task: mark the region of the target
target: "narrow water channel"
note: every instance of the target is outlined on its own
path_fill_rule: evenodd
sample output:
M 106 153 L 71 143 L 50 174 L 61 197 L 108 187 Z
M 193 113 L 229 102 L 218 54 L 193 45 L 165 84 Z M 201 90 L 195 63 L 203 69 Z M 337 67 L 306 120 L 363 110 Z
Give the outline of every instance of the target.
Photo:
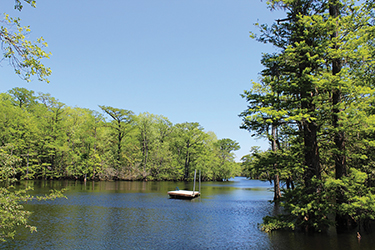
M 89 182 L 85 183 L 70 181 L 42 181 L 28 182 L 27 185 L 33 185 L 35 193 L 45 193 L 52 188 L 58 189 L 62 187 L 67 187 L 66 195 L 68 199 L 60 199 L 44 202 L 33 202 L 26 204 L 26 208 L 34 212 L 29 221 L 38 228 L 38 232 L 31 234 L 22 228 L 14 239 L 0 244 L 0 249 L 276 249 L 317 249 L 321 250 L 368 249 L 375 245 L 374 234 L 364 234 L 360 242 L 353 234 L 337 235 L 333 232 L 326 234 L 307 235 L 302 233 L 278 232 L 267 234 L 257 228 L 263 217 L 274 212 L 274 206 L 268 201 L 272 199 L 272 186 L 267 182 L 237 177 L 228 182 L 202 182 L 202 196 L 193 200 L 168 199 L 167 191 L 177 188 L 192 190 L 194 184 L 181 182 Z

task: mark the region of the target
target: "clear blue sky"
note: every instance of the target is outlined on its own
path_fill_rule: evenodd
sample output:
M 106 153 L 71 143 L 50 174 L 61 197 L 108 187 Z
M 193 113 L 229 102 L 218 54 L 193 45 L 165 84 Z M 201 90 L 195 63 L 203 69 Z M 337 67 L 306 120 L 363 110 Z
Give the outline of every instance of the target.
M 52 52 L 51 58 L 44 63 L 53 69 L 49 84 L 37 80 L 27 83 L 18 77 L 5 60 L 1 62 L 0 92 L 5 92 L 15 87 L 22 87 L 38 92 L 49 93 L 54 97 L 69 106 L 87 108 L 100 111 L 98 104 L 131 110 L 136 114 L 147 112 L 168 117 L 172 123 L 197 122 L 207 131 L 213 131 L 219 139 L 230 138 L 240 143 L 241 149 L 236 152 L 237 160 L 249 152 L 251 146 L 261 146 L 263 150 L 268 148 L 268 143 L 263 139 L 254 140 L 247 131 L 238 129 L 242 121 L 237 115 L 246 108 L 246 101 L 239 96 L 246 89 L 250 89 L 252 80 L 256 81 L 262 68 L 260 61 L 262 53 L 273 51 L 272 47 L 255 41 L 248 36 L 250 31 L 257 32 L 253 24 L 257 22 L 270 24 L 276 19 L 285 17 L 281 12 L 270 12 L 266 7 L 265 1 L 255 0 L 67 0 L 61 1 L 37 0 L 37 9 L 27 6 L 20 12 L 14 10 L 14 0 L 3 0 L 1 12 L 20 17 L 23 25 L 31 25 L 30 39 L 34 40 L 42 35 L 49 45 L 48 50 Z

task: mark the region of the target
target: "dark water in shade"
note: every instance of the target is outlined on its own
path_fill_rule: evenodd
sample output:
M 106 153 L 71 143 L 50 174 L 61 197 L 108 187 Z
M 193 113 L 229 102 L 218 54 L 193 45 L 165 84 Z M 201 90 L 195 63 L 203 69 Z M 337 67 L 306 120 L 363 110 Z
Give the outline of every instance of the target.
M 168 198 L 167 191 L 177 188 L 192 190 L 193 183 L 172 182 L 90 182 L 86 184 L 72 181 L 27 182 L 34 187 L 34 193 L 45 193 L 52 188 L 58 189 L 65 186 L 68 190 L 65 194 L 69 199 L 58 199 L 53 201 L 28 203 L 25 208 L 34 211 L 29 223 L 38 227 L 38 232 L 32 234 L 21 228 L 16 238 L 0 245 L 0 249 L 273 249 L 277 250 L 302 249 L 315 250 L 375 249 L 375 235 L 363 233 L 361 241 L 356 240 L 355 233 L 337 235 L 334 231 L 324 234 L 309 235 L 302 233 L 284 232 L 264 233 L 258 229 L 258 223 L 262 223 L 262 217 L 274 213 L 274 206 L 268 202 L 273 196 L 270 183 L 242 178 L 235 178 L 231 181 L 222 183 L 214 182 L 202 183 L 202 197 L 192 200 L 177 200 Z

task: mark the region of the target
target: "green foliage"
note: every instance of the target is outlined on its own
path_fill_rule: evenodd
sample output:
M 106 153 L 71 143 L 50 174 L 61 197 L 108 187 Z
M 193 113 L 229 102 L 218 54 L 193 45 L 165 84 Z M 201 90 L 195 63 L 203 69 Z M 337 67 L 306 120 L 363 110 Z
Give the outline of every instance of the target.
M 374 14 L 372 1 L 359 2 L 346 0 L 314 1 L 275 0 L 267 2 L 270 9 L 280 9 L 285 11 L 286 18 L 278 20 L 272 25 L 257 25 L 260 30 L 260 35 L 255 37 L 261 42 L 270 43 L 277 49 L 276 53 L 264 54 L 261 62 L 265 68 L 261 73 L 260 83 L 253 83 L 251 90 L 245 91 L 242 96 L 248 103 L 248 108 L 239 115 L 243 120 L 242 128 L 247 130 L 255 136 L 268 138 L 272 150 L 264 152 L 255 152 L 243 158 L 243 165 L 247 176 L 254 178 L 272 179 L 272 175 L 277 175 L 288 184 L 292 180 L 296 186 L 285 190 L 281 200 L 285 213 L 278 217 L 265 219 L 263 227 L 266 231 L 281 228 L 301 229 L 320 231 L 334 224 L 341 228 L 346 226 L 341 221 L 350 221 L 353 225 L 361 220 L 371 220 L 375 218 L 374 202 L 375 165 L 374 152 L 374 70 Z
M 27 192 L 33 189 L 29 188 L 16 190 L 11 184 L 18 180 L 14 177 L 20 165 L 20 158 L 12 154 L 14 148 L 11 144 L 6 146 L 0 147 L 0 185 L 1 183 L 0 192 L 0 241 L 5 241 L 6 238 L 13 238 L 15 235 L 17 227 L 22 226 L 26 227 L 32 232 L 36 231 L 36 227 L 29 225 L 27 220 L 30 215 L 30 211 L 24 210 L 22 203 L 29 201 L 33 199 L 42 200 L 52 199 L 64 197 L 62 194 L 63 190 L 59 191 L 53 190 L 50 195 L 33 197 Z
M 344 215 L 348 215 L 352 217 L 356 220 L 363 220 L 363 221 L 375 219 L 375 200 L 374 187 L 369 187 L 365 184 L 368 179 L 368 175 L 352 167 L 349 175 L 343 178 L 338 180 L 332 179 L 327 180 L 326 186 L 333 194 L 340 193 L 344 196 L 344 202 L 337 205 L 336 209 L 336 213 Z
M 0 95 L 0 147 L 12 142 L 12 154 L 19 158 L 16 171 L 13 175 L 23 179 L 55 179 L 68 178 L 84 180 L 90 179 L 99 180 L 117 179 L 124 180 L 190 180 L 195 169 L 202 170 L 204 180 L 216 180 L 223 181 L 241 173 L 240 167 L 234 161 L 233 151 L 240 149 L 238 143 L 228 138 L 219 140 L 214 133 L 205 131 L 198 123 L 186 123 L 173 125 L 166 117 L 145 113 L 134 115 L 133 111 L 105 106 L 99 106 L 103 111 L 103 115 L 91 110 L 67 106 L 49 94 L 35 93 L 26 89 L 15 88 Z M 111 118 L 105 121 L 105 116 Z
M 293 222 L 289 222 L 287 217 L 282 215 L 280 215 L 276 217 L 267 216 L 263 218 L 263 224 L 261 224 L 260 229 L 268 233 L 274 230 L 285 229 L 295 230 L 295 225 Z
M 33 42 L 27 39 L 26 34 L 30 32 L 30 27 L 21 25 L 19 18 L 13 18 L 6 14 L 5 13 L 3 23 L 0 27 L 0 34 L 1 48 L 3 52 L 3 58 L 9 61 L 10 65 L 15 69 L 15 73 L 27 81 L 29 81 L 33 75 L 37 76 L 39 80 L 49 82 L 47 77 L 51 74 L 51 69 L 44 66 L 42 60 L 46 58 L 48 59 L 51 54 L 50 52 L 45 52 L 44 49 L 48 46 L 42 36 Z M 22 6 L 18 0 L 16 7 L 17 9 L 21 10 Z M 35 3 L 35 1 L 28 1 L 31 3 Z
M 16 231 L 16 227 L 20 226 L 24 226 L 30 229 L 30 233 L 36 231 L 35 227 L 28 225 L 27 219 L 30 215 L 30 212 L 23 209 L 21 202 L 27 201 L 31 199 L 26 192 L 27 190 L 14 191 L 11 187 L 6 188 L 0 188 L 0 223 L 1 227 L 0 234 L 0 240 L 4 242 L 6 238 L 14 238 Z

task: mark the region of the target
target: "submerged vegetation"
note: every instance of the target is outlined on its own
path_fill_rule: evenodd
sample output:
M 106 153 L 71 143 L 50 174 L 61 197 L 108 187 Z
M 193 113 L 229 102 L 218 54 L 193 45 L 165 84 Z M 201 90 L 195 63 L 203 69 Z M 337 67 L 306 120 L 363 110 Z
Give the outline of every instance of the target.
M 272 146 L 269 151 L 263 152 L 254 147 L 252 153 L 242 158 L 248 177 L 269 179 L 275 183 L 275 201 L 284 206 L 284 214 L 274 217 L 265 217 L 263 227 L 265 231 L 283 228 L 317 231 L 325 230 L 331 225 L 335 225 L 338 231 L 353 229 L 361 224 L 365 225 L 375 218 L 375 93 L 375 43 L 374 1 L 353 1 L 341 0 L 317 1 L 313 0 L 305 1 L 296 0 L 284 1 L 268 1 L 270 10 L 281 9 L 287 15 L 270 26 L 257 24 L 260 30 L 260 35 L 256 37 L 260 42 L 272 44 L 277 52 L 263 55 L 262 63 L 265 68 L 261 73 L 260 82 L 254 82 L 251 90 L 244 92 L 243 96 L 248 102 L 248 108 L 240 114 L 243 121 L 242 128 L 251 131 L 253 135 L 267 138 Z M 280 187 L 280 180 L 285 184 L 284 188 Z

